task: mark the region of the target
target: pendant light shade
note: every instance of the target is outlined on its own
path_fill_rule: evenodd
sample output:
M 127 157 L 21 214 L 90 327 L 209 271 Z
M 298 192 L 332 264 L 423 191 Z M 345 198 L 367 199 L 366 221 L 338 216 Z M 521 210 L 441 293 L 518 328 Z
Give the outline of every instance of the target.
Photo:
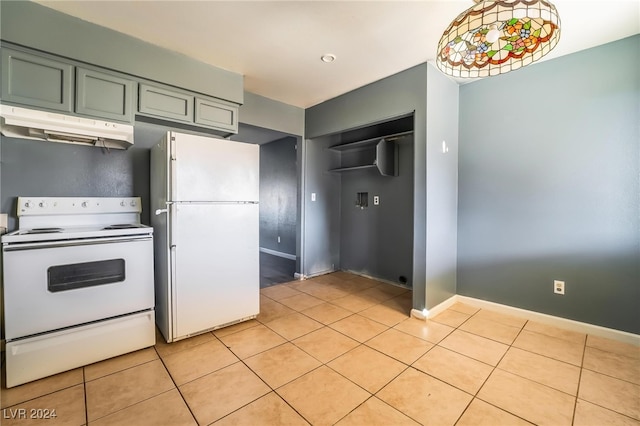
M 496 1 L 481 1 L 458 16 L 445 31 L 438 44 L 436 65 L 443 73 L 458 78 L 473 78 L 493 76 L 517 69 L 538 60 L 552 50 L 558 42 L 560 35 L 560 18 L 554 5 L 544 0 L 500 0 Z

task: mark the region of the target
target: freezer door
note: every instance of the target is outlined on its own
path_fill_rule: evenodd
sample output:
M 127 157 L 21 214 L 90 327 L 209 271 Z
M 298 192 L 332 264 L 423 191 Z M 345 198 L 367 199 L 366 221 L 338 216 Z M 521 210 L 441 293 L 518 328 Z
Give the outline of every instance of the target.
M 184 134 L 172 133 L 171 148 L 171 188 L 170 193 L 171 201 L 258 201 L 259 195 L 259 146 L 251 144 Z
M 174 338 L 178 338 L 258 315 L 259 309 L 259 230 L 258 204 L 217 203 L 213 204 L 179 204 L 171 206 L 175 212 L 172 233 L 175 260 L 172 264 L 174 274 Z

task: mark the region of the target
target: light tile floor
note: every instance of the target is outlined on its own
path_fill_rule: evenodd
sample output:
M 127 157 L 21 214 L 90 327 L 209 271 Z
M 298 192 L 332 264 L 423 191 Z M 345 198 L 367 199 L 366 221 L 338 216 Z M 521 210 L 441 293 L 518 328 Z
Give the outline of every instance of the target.
M 261 289 L 261 315 L 256 319 L 168 345 L 159 337 L 156 346 L 10 389 L 1 388 L 2 425 L 55 424 L 76 425 L 332 425 L 527 425 L 640 425 L 640 348 L 597 337 L 576 333 L 458 303 L 428 322 L 407 317 L 411 307 L 411 291 L 341 272 Z M 16 418 L 21 409 L 56 409 L 56 419 L 42 420 Z

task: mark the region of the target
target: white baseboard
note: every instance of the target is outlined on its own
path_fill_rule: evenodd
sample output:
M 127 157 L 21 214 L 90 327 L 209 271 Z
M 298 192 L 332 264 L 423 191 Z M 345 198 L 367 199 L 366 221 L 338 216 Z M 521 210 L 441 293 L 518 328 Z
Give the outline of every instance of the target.
M 333 270 L 329 270 L 312 273 L 313 274 L 302 275 L 302 279 L 308 279 L 312 278 L 317 277 L 335 272 L 337 271 Z
M 291 260 L 296 260 L 296 256 L 294 255 L 266 248 L 260 247 L 259 249 L 261 253 L 262 252 L 279 257 L 285 258 Z
M 406 286 L 394 281 L 388 280 L 382 278 L 376 277 L 358 272 L 351 270 L 346 269 L 340 271 L 346 272 L 366 278 L 381 282 L 398 287 L 409 290 L 413 289 L 412 288 L 411 286 Z
M 419 319 L 427 319 L 432 318 L 449 308 L 456 303 L 456 294 L 448 299 L 442 302 L 431 309 L 421 311 L 414 309 L 411 310 L 411 315 Z
M 541 323 L 572 331 L 611 339 L 638 346 L 640 346 L 640 335 L 564 318 L 501 304 L 459 295 L 455 295 L 428 310 L 420 311 L 412 308 L 411 315 L 420 319 L 427 319 L 432 318 L 450 307 L 456 303 L 461 303 L 483 309 L 514 316 Z

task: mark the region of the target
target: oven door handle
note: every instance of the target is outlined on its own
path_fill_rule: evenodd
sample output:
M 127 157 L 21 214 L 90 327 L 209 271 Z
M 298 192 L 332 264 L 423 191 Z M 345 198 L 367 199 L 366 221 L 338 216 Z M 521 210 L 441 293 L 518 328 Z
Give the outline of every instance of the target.
M 106 244 L 129 242 L 137 242 L 148 241 L 152 239 L 152 237 L 145 237 L 135 238 L 125 237 L 120 239 L 112 238 L 107 240 L 93 239 L 89 239 L 81 241 L 65 242 L 43 242 L 25 243 L 5 245 L 3 249 L 4 252 L 22 251 L 26 250 L 45 249 L 56 248 L 73 247 L 89 245 Z

